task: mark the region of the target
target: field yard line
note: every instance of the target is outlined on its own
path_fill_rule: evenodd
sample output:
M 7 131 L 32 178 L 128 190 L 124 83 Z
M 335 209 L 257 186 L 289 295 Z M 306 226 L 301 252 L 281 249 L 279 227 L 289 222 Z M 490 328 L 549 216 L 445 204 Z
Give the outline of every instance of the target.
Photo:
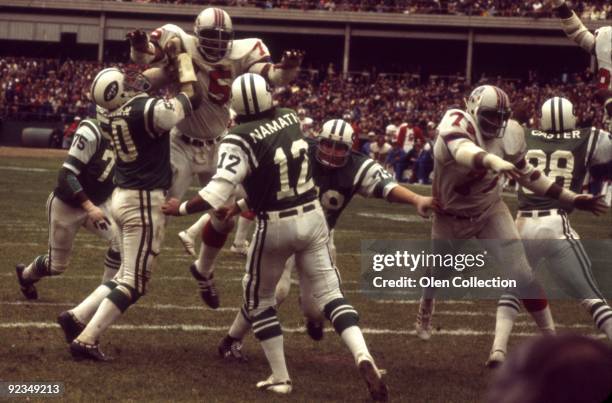
M 136 330 L 149 331 L 166 331 L 179 330 L 189 332 L 227 332 L 227 326 L 212 326 L 188 324 L 148 325 L 134 325 L 124 324 L 111 327 L 117 330 L 127 330 L 132 331 Z M 491 336 L 495 333 L 491 331 L 481 331 L 464 328 L 448 330 L 444 329 L 432 332 L 434 336 Z M 60 326 L 52 322 L 5 322 L 0 324 L 0 329 L 35 328 L 42 329 L 57 328 Z M 371 328 L 362 328 L 363 334 L 378 335 L 416 335 L 415 330 L 402 330 Z M 297 327 L 295 328 L 283 328 L 283 332 L 288 333 L 301 333 L 305 332 L 305 327 Z M 523 332 L 518 332 L 511 334 L 516 337 L 531 337 L 539 335 L 539 333 Z M 605 335 L 595 334 L 591 334 L 590 337 L 603 338 Z M 335 331 L 329 327 L 325 329 L 326 333 Z
M 418 300 L 403 300 L 397 299 L 399 300 L 376 300 L 375 302 L 379 304 L 410 304 L 408 305 L 417 304 L 421 302 Z M 442 300 L 440 301 L 436 301 L 436 304 L 460 304 L 471 305 L 475 302 L 467 300 Z
M 57 169 L 53 170 L 52 169 L 38 168 L 19 167 L 13 166 L 0 166 L 0 169 L 5 170 L 23 171 L 28 172 L 46 172 L 57 171 Z
M 75 280 L 79 279 L 84 280 L 101 279 L 101 275 L 68 275 L 52 276 L 45 280 L 56 280 L 64 278 Z M 171 281 L 180 281 L 187 280 L 194 281 L 193 277 L 189 276 L 155 276 L 155 279 Z M 243 277 L 234 277 L 218 281 L 221 283 L 224 281 L 241 282 Z M 1 273 L 0 277 L 15 277 L 15 273 Z M 351 280 L 341 282 L 344 284 L 356 284 L 359 282 Z M 224 270 L 228 270 L 228 267 L 217 267 L 217 269 Z M 292 285 L 299 283 L 292 281 Z M 360 291 L 358 290 L 351 290 L 354 291 Z
M 203 305 L 185 305 L 187 306 L 168 304 L 135 304 L 130 307 L 130 309 L 138 308 L 158 310 L 194 310 L 216 312 L 235 312 L 239 310 L 239 308 L 221 307 L 214 310 L 208 308 Z M 0 305 L 15 306 L 26 306 L 30 307 L 41 306 L 64 307 L 73 307 L 78 304 L 75 302 L 39 302 L 17 301 L 0 301 Z

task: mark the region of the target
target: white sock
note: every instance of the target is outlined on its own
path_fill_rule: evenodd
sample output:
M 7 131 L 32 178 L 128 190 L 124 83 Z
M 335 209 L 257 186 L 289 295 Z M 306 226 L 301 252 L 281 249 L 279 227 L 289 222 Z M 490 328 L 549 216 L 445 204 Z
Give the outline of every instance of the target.
M 97 342 L 101 334 L 123 314 L 116 305 L 106 297 L 100 304 L 93 317 L 81 334 L 76 338 L 83 343 L 93 344 Z
M 358 326 L 350 326 L 342 332 L 341 337 L 344 342 L 349 349 L 352 354 L 354 358 L 356 363 L 363 355 L 371 359 L 371 356 L 367 347 L 365 340 L 361 331 Z
M 201 239 L 201 235 L 204 227 L 210 218 L 210 214 L 203 214 L 193 225 L 186 230 L 186 231 L 191 238 L 196 239 Z
M 110 288 L 104 285 L 100 285 L 84 300 L 77 306 L 70 311 L 74 314 L 77 319 L 82 323 L 87 324 L 90 320 L 100 305 L 101 302 L 110 294 L 111 290 Z
M 271 368 L 274 380 L 279 381 L 284 381 L 290 379 L 286 365 L 283 342 L 283 334 L 276 336 L 266 340 L 260 341 L 260 342 Z
M 214 264 L 215 260 L 221 249 L 217 248 L 207 245 L 203 242 L 201 242 L 201 245 L 198 258 L 196 262 L 196 268 L 199 273 L 206 277 L 210 277 L 214 270 Z
M 244 338 L 251 328 L 251 323 L 246 320 L 243 315 L 241 310 L 239 311 L 236 316 L 230 328 L 228 333 L 232 338 L 240 340 Z
M 515 320 L 519 312 L 515 307 L 504 306 L 498 305 L 496 314 L 495 335 L 492 348 L 492 351 L 499 350 L 506 352 L 509 339 Z
M 242 217 L 244 216 L 239 216 L 237 225 L 236 234 L 234 240 L 234 245 L 239 246 L 243 246 L 246 242 L 249 236 L 253 222 L 254 221 L 249 219 Z
M 547 304 L 546 308 L 542 309 L 543 310 L 537 311 L 529 312 L 533 318 L 541 332 L 546 335 L 552 335 L 556 334 L 555 326 L 554 323 L 549 305 Z

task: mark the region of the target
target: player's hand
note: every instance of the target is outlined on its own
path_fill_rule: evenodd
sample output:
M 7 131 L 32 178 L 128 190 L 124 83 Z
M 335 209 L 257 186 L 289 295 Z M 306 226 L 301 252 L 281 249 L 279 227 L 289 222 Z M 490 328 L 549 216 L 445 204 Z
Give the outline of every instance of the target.
M 179 212 L 180 202 L 178 199 L 174 198 L 169 198 L 161 207 L 161 211 L 162 209 L 163 214 L 167 215 L 176 216 L 180 216 Z
M 182 44 L 180 38 L 176 37 L 175 37 L 168 41 L 164 47 L 164 52 L 168 55 L 169 59 L 174 60 L 178 55 L 179 54 L 183 52 L 182 48 Z
M 419 215 L 424 218 L 429 218 L 432 210 L 435 210 L 435 201 L 433 197 L 427 196 L 418 196 L 415 201 L 414 205 Z
M 505 160 L 493 154 L 489 153 L 484 157 L 483 162 L 484 166 L 489 169 L 497 173 L 501 173 L 506 175 L 515 180 L 519 178 L 521 174 L 519 169 L 512 163 Z
M 126 37 L 130 43 L 131 47 L 133 47 L 136 51 L 143 52 L 148 52 L 148 37 L 145 31 L 140 29 L 136 29 L 127 33 Z
M 553 8 L 557 8 L 565 4 L 565 0 L 549 0 L 549 1 Z
M 596 215 L 604 214 L 609 208 L 603 199 L 603 195 L 594 196 L 589 194 L 580 194 L 575 197 L 573 204 L 575 208 L 586 211 L 589 211 Z
M 284 52 L 280 62 L 277 67 L 283 69 L 292 69 L 296 68 L 300 66 L 304 56 L 305 55 L 304 51 L 298 50 L 288 50 Z
M 88 201 L 83 204 L 83 207 L 87 213 L 88 217 L 92 222 L 98 229 L 106 231 L 110 227 L 111 223 L 109 219 L 105 215 L 103 211 L 98 207 L 94 205 L 91 201 Z

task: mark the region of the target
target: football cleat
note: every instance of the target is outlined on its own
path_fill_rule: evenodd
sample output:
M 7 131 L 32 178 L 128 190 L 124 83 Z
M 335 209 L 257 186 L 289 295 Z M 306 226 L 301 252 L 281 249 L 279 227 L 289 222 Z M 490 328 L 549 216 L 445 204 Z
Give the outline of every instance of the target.
M 388 401 L 388 388 L 382 379 L 382 375 L 381 373 L 373 362 L 370 357 L 362 357 L 358 363 L 359 372 L 366 383 L 372 399 L 375 401 Z
M 245 241 L 243 245 L 238 245 L 234 243 L 230 248 L 230 251 L 239 255 L 242 256 L 246 257 L 248 253 L 249 242 Z
M 316 341 L 320 341 L 324 336 L 324 324 L 321 322 L 309 320 L 307 320 L 306 323 L 306 329 L 307 333 L 310 337 L 312 339 Z
M 291 380 L 279 381 L 274 380 L 273 376 L 271 376 L 264 381 L 261 381 L 256 384 L 256 386 L 259 390 L 263 390 L 273 392 L 279 394 L 288 394 L 292 392 L 292 387 Z
M 235 339 L 228 335 L 226 335 L 221 341 L 218 346 L 218 352 L 221 357 L 225 359 L 229 359 L 234 360 L 240 362 L 246 362 L 248 361 L 246 357 L 242 351 L 242 343 L 239 339 Z
M 64 311 L 58 316 L 57 321 L 64 333 L 66 342 L 70 344 L 74 340 L 79 336 L 86 326 L 79 322 L 73 314 L 69 311 Z
M 428 341 L 431 337 L 431 333 L 432 329 L 431 325 L 431 321 L 434 309 L 434 300 L 431 300 L 431 304 L 424 303 L 424 299 L 421 299 L 416 321 L 415 326 L 416 334 L 421 340 Z
M 101 362 L 110 361 L 111 358 L 102 353 L 99 348 L 99 343 L 91 344 L 81 342 L 77 339 L 74 339 L 70 344 L 70 352 L 72 356 L 75 361 L 89 360 Z
M 200 295 L 203 301 L 210 307 L 214 309 L 218 308 L 220 304 L 219 299 L 218 293 L 215 285 L 212 273 L 208 278 L 199 273 L 196 268 L 195 264 L 190 265 L 190 271 L 192 275 L 196 280 L 198 284 Z
M 24 264 L 18 264 L 15 268 L 18 282 L 20 286 L 20 289 L 25 298 L 29 300 L 34 300 L 38 299 L 37 289 L 34 285 L 38 280 L 28 280 L 23 278 L 23 273 L 26 268 Z
M 489 357 L 485 365 L 486 367 L 490 369 L 494 369 L 500 367 L 503 363 L 505 361 L 506 355 L 505 351 L 498 349 L 491 352 Z
M 189 234 L 187 231 L 182 231 L 178 233 L 178 237 L 184 248 L 187 253 L 194 257 L 197 257 L 195 249 L 194 240 Z

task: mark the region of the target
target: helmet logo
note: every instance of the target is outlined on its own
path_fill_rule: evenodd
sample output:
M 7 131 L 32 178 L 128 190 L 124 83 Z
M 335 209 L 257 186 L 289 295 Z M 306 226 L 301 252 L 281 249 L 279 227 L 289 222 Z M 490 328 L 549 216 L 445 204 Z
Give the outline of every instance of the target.
M 117 81 L 113 81 L 105 88 L 104 93 L 104 99 L 107 103 L 113 99 L 117 96 L 118 92 L 118 83 Z

